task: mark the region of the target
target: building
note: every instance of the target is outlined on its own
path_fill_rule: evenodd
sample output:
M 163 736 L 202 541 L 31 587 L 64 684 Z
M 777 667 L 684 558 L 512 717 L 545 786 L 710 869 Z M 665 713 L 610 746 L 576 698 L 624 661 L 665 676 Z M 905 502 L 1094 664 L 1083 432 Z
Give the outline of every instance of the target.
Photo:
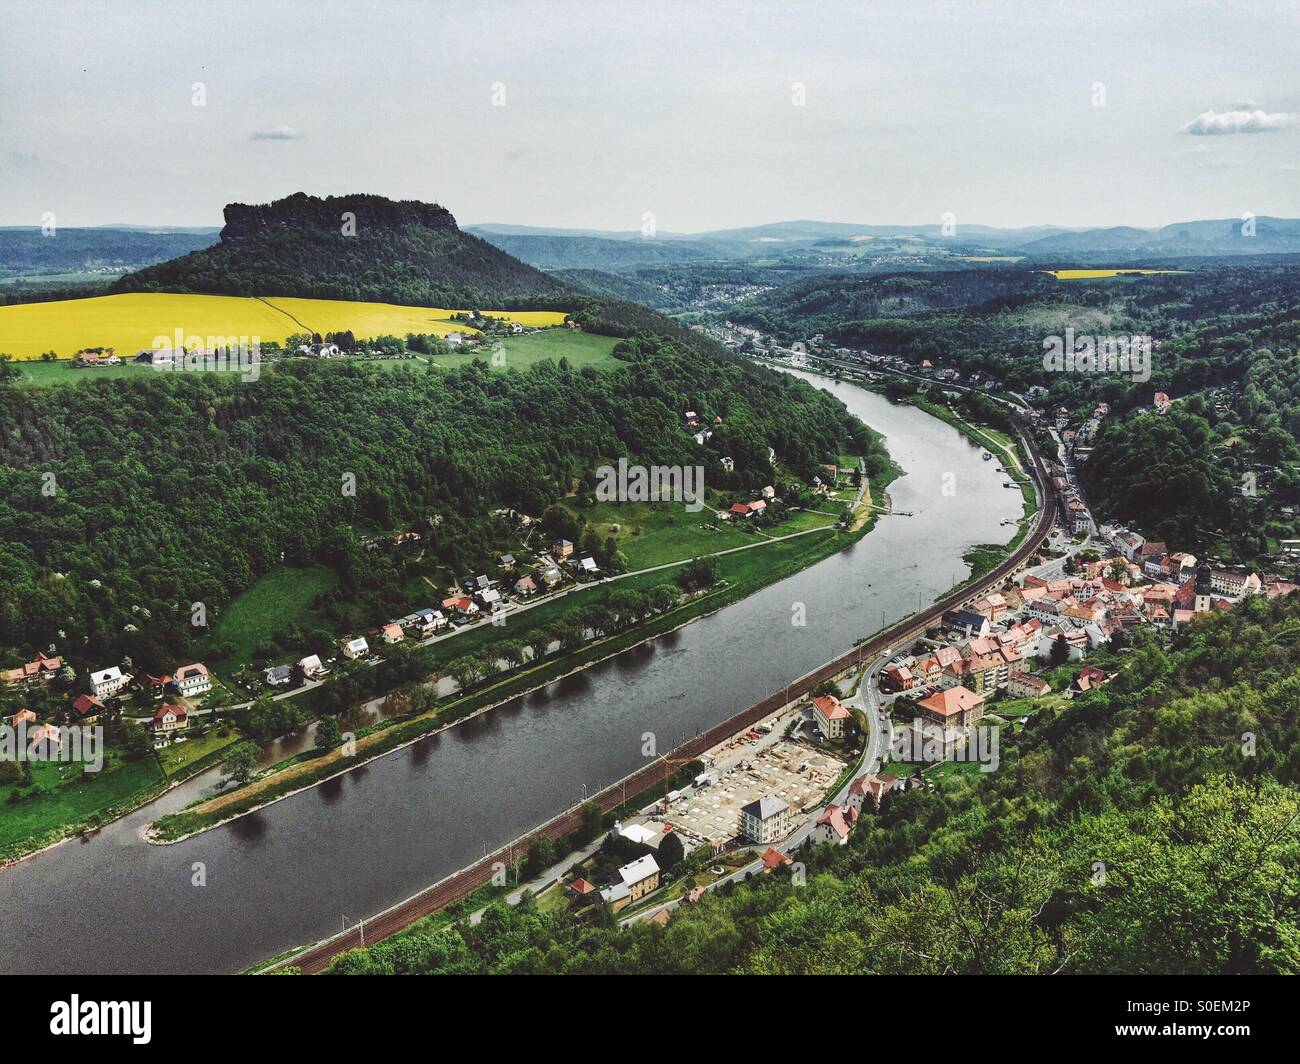
M 515 593 L 520 596 L 528 596 L 536 593 L 538 589 L 535 582 L 531 576 L 525 576 L 516 581 L 514 587 Z
M 964 634 L 966 638 L 987 636 L 990 630 L 990 626 L 988 618 L 972 610 L 962 609 L 957 609 L 944 614 L 943 622 L 946 627 Z
M 885 795 L 893 791 L 902 790 L 905 782 L 890 774 L 877 775 L 868 772 L 854 780 L 849 789 L 846 804 L 860 815 L 869 803 L 873 808 L 878 808 Z
M 37 726 L 26 734 L 26 751 L 29 758 L 35 760 L 55 760 L 59 755 L 62 743 L 62 735 L 59 729 L 47 723 Z
M 1222 570 L 1211 570 L 1210 577 L 1211 591 L 1232 598 L 1239 598 L 1249 594 L 1257 594 L 1261 590 L 1262 584 L 1258 575 L 1254 573 L 1241 573 Z
M 81 694 L 72 702 L 72 711 L 75 719 L 79 724 L 93 725 L 104 711 L 105 707 L 99 699 L 89 695 Z
M 367 641 L 362 637 L 358 637 L 344 642 L 342 646 L 342 651 L 345 657 L 352 659 L 357 659 L 365 656 L 369 654 L 369 647 Z
M 390 623 L 383 626 L 381 634 L 384 643 L 389 645 L 401 642 L 404 638 L 404 634 L 400 625 L 395 623 Z
M 187 711 L 179 705 L 163 705 L 155 712 L 152 722 L 152 728 L 155 738 L 155 745 L 157 746 L 184 739 L 182 733 L 187 729 L 189 724 Z
M 563 560 L 569 558 L 573 553 L 574 549 L 574 545 L 571 541 L 562 538 L 556 540 L 551 544 L 550 551 L 551 555 L 558 560 Z
M 273 667 L 267 669 L 264 675 L 266 684 L 273 687 L 286 686 L 290 683 L 292 676 L 292 666 L 288 665 L 282 665 Z
M 647 854 L 617 870 L 621 881 L 609 887 L 605 888 L 601 891 L 601 898 L 616 911 L 635 903 L 648 894 L 657 889 L 660 883 L 660 870 L 653 855 Z
M 326 674 L 328 670 L 322 665 L 319 656 L 315 655 L 310 655 L 300 660 L 298 664 L 302 668 L 305 678 L 309 680 L 316 679 Z
M 211 690 L 211 681 L 208 671 L 202 663 L 196 663 L 184 666 L 177 670 L 173 678 L 173 684 L 182 697 L 192 697 Z
M 792 866 L 793 862 L 789 856 L 773 848 L 769 847 L 762 856 L 764 874 L 770 873 L 778 868 Z
M 884 690 L 894 692 L 899 692 L 911 689 L 915 681 L 915 676 L 908 667 L 900 664 L 892 664 L 883 669 L 881 675 L 881 685 Z
M 1200 613 L 1208 612 L 1212 607 L 1211 593 L 1213 588 L 1213 575 L 1210 566 L 1203 561 L 1196 569 L 1194 580 L 1194 598 L 1193 613 Z
M 812 699 L 813 717 L 823 737 L 832 740 L 844 739 L 846 723 L 851 719 L 849 712 L 834 695 L 816 696 Z
M 742 807 L 740 827 L 742 835 L 758 844 L 768 844 L 782 837 L 789 832 L 791 824 L 791 811 L 787 803 L 778 797 L 769 795 L 754 801 Z
M 48 656 L 38 651 L 35 659 L 17 668 L 5 671 L 3 676 L 6 683 L 25 686 L 34 682 L 49 683 L 62 667 L 62 659 L 58 656 Z
M 845 845 L 848 840 L 852 824 L 856 820 L 857 812 L 850 806 L 842 806 L 833 803 L 827 806 L 817 821 L 813 833 L 813 839 L 816 844 Z
M 92 673 L 90 677 L 92 689 L 96 697 L 101 699 L 113 696 L 123 689 L 129 681 L 129 677 L 123 674 L 120 668 L 115 666 Z
M 1020 672 L 1009 677 L 1006 685 L 1008 693 L 1017 698 L 1036 698 L 1051 692 L 1051 686 L 1043 677 L 1025 672 Z
M 960 684 L 935 693 L 917 702 L 916 707 L 920 716 L 941 725 L 957 727 L 969 727 L 982 718 L 984 698 Z

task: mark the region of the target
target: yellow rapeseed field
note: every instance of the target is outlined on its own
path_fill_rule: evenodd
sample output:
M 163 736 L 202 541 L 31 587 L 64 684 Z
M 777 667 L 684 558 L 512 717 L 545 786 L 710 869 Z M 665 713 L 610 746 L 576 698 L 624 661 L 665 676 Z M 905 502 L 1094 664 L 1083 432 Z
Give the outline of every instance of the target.
M 230 344 L 245 338 L 277 343 L 294 333 L 350 330 L 360 339 L 386 334 L 402 337 L 411 332 L 445 334 L 452 331 L 474 331 L 449 321 L 455 310 L 360 302 L 274 297 L 267 299 L 204 295 L 133 293 L 71 300 L 0 307 L 0 352 L 19 360 L 35 359 L 50 349 L 65 360 L 86 347 L 110 347 L 123 357 L 154 346 L 216 347 L 222 337 Z M 565 314 L 557 311 L 482 311 L 532 327 L 562 324 Z
M 1140 274 L 1144 275 L 1153 274 L 1180 273 L 1185 271 L 1146 269 L 1132 269 L 1122 268 L 1090 269 L 1066 269 L 1051 271 L 1045 271 L 1060 280 L 1081 279 L 1090 279 L 1110 277 L 1122 274 Z

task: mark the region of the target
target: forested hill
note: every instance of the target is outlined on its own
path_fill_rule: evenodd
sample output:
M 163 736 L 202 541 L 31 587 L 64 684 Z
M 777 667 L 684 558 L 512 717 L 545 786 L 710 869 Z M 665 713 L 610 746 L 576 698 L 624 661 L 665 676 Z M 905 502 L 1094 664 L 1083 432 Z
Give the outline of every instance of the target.
M 1249 599 L 1232 611 L 1181 627 L 1167 646 L 1155 629 L 1139 629 L 1138 642 L 1106 663 L 1119 671 L 1114 681 L 1055 710 L 1041 709 L 1018 734 L 1004 726 L 998 772 L 949 777 L 938 791 L 911 790 L 887 797 L 880 813 L 865 813 L 846 846 L 807 853 L 804 885 L 781 870 L 677 908 L 666 928 L 644 923 L 620 932 L 611 918 L 593 920 L 494 903 L 478 924 L 412 933 L 342 956 L 335 969 L 346 973 L 814 973 L 821 974 L 1300 973 L 1300 595 L 1288 599 Z
M 501 309 L 548 308 L 565 309 L 572 288 L 476 237 L 460 230 L 450 212 L 438 205 L 366 195 L 319 198 L 297 193 L 267 205 L 228 204 L 220 243 L 122 277 L 113 290 L 312 297 L 455 308 Z
M 625 367 L 602 371 L 543 360 L 524 371 L 494 372 L 480 360 L 452 370 L 290 360 L 265 366 L 259 380 L 245 383 L 225 373 L 157 374 L 44 389 L 19 383 L 17 368 L 0 361 L 0 653 L 19 662 L 50 643 L 107 662 L 127 654 L 139 666 L 158 669 L 194 654 L 187 604 L 204 601 L 215 614 L 262 575 L 281 565 L 327 564 L 350 586 L 357 573 L 373 570 L 357 546 L 365 535 L 418 528 L 433 559 L 454 573 L 480 569 L 495 559 L 492 509 L 511 506 L 536 516 L 602 463 L 623 455 L 647 463 L 704 465 L 709 485 L 753 491 L 774 479 L 767 450 L 803 479 L 845 451 L 866 454 L 872 476 L 887 468 L 883 447 L 837 400 L 807 384 L 715 352 L 691 334 L 669 328 L 668 334 L 641 332 L 619 344 Z M 701 445 L 681 427 L 683 410 L 724 419 L 711 440 Z M 614 331 L 622 305 L 583 307 L 595 325 Z M 339 491 L 343 472 L 356 475 L 355 496 Z M 735 472 L 722 468 L 722 455 L 734 457 Z M 659 316 L 641 309 L 647 325 Z

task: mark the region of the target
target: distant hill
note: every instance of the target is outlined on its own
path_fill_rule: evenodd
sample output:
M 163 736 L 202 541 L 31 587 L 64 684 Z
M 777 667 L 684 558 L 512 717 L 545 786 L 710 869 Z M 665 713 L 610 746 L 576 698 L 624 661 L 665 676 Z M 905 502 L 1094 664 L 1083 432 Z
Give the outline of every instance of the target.
M 599 270 L 635 269 L 648 266 L 706 262 L 729 257 L 727 253 L 708 244 L 691 240 L 631 239 L 560 235 L 515 235 L 484 231 L 483 239 L 513 256 L 544 270 L 590 269 Z
M 0 228 L 0 274 L 16 275 L 60 271 L 65 272 L 122 269 L 137 269 L 173 258 L 210 245 L 216 238 L 216 230 L 206 232 L 98 227 L 94 228 L 61 228 L 48 237 L 37 227 Z
M 1055 234 L 1023 244 L 1020 248 L 1024 253 L 1038 257 L 1098 252 L 1122 256 L 1149 256 L 1274 254 L 1300 252 L 1300 220 L 1264 216 L 1255 219 L 1253 233 L 1246 235 L 1241 219 L 1205 220 L 1171 224 L 1157 229 L 1119 227 Z
M 224 209 L 225 225 L 216 244 L 124 276 L 113 286 L 116 291 L 159 291 L 241 295 L 282 295 L 433 306 L 508 309 L 563 305 L 573 297 L 573 289 L 461 229 L 449 211 L 438 205 L 366 195 L 319 198 L 299 193 L 265 205 L 230 204 Z

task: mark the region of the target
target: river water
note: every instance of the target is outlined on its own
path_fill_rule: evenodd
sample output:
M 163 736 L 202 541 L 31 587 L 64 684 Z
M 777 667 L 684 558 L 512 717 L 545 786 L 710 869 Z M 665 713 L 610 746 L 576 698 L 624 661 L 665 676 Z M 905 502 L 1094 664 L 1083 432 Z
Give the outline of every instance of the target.
M 886 435 L 890 454 L 906 473 L 890 486 L 895 509 L 915 516 L 887 516 L 859 543 L 708 617 L 254 814 L 176 845 L 155 847 L 142 841 L 141 829 L 161 813 L 182 807 L 214 782 L 214 772 L 197 778 L 83 841 L 71 841 L 0 873 L 0 970 L 4 972 L 233 972 L 290 947 L 318 940 L 409 895 L 484 855 L 641 765 L 644 733 L 652 733 L 661 752 L 700 732 L 852 646 L 856 640 L 928 603 L 969 574 L 961 555 L 975 543 L 1006 543 L 1014 529 L 1000 521 L 1021 516 L 1021 492 L 1005 489 L 996 464 L 947 424 L 854 386 L 799 374 L 836 395 L 867 424 Z M 805 605 L 806 626 L 792 625 L 795 603 Z

